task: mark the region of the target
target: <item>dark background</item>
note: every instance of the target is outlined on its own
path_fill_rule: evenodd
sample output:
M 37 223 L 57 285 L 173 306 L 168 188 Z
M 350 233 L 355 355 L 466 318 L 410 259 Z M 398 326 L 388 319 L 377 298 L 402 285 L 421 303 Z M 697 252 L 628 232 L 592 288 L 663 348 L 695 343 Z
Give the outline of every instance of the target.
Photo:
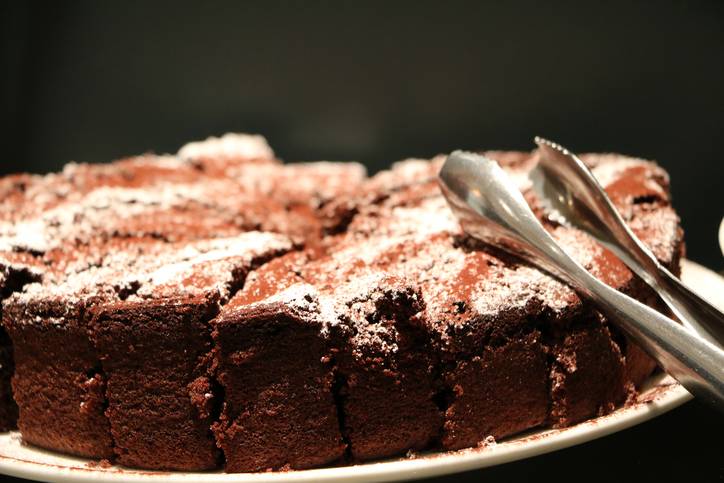
M 675 205 L 684 220 L 690 257 L 718 270 L 724 267 L 715 234 L 724 213 L 724 161 L 722 139 L 724 120 L 724 5 L 717 2 L 416 2 L 47 2 L 1 3 L 0 173 L 56 170 L 69 160 L 101 162 L 144 151 L 173 152 L 185 142 L 231 131 L 264 133 L 279 156 L 288 160 L 349 159 L 363 161 L 373 173 L 397 158 L 427 156 L 456 149 L 531 149 L 533 135 L 545 135 L 578 151 L 615 151 L 657 160 L 671 173 Z M 706 434 L 723 434 L 722 416 L 694 403 L 639 428 L 571 450 L 468 475 L 466 479 L 552 476 L 562 471 L 572 478 L 633 476 L 675 480 L 693 471 L 698 480 L 724 480 L 720 440 L 713 448 L 704 442 Z

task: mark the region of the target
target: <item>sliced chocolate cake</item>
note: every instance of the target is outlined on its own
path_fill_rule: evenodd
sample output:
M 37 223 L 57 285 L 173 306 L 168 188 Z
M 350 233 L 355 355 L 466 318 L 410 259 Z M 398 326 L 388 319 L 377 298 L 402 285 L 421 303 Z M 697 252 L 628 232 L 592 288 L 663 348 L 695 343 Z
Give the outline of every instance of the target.
M 337 347 L 335 358 L 342 425 L 340 430 L 348 443 L 349 453 L 354 460 L 367 460 L 428 448 L 437 439 L 442 418 L 435 400 L 436 389 L 433 382 L 435 362 L 428 348 L 428 339 L 414 318 L 423 307 L 422 297 L 415 285 L 404 280 L 380 271 L 355 277 L 341 286 L 336 284 L 325 287 L 343 307 L 336 329 L 344 342 Z
M 333 395 L 332 346 L 328 337 L 331 321 L 328 306 L 333 300 L 323 299 L 314 287 L 298 282 L 288 267 L 293 261 L 279 259 L 262 268 L 249 279 L 249 283 L 223 310 L 214 322 L 215 361 L 218 368 L 218 376 L 225 398 L 220 419 L 213 427 L 218 443 L 225 453 L 227 471 L 238 472 L 285 468 L 306 468 L 339 460 L 344 456 L 345 447 L 338 427 L 338 415 Z
M 209 322 L 218 312 L 219 307 L 243 281 L 248 271 L 267 260 L 293 248 L 291 243 L 285 236 L 256 232 L 248 232 L 233 238 L 169 246 L 143 254 L 134 261 L 134 267 L 144 270 L 157 265 L 158 269 L 132 277 L 138 289 L 124 300 L 98 305 L 91 310 L 90 333 L 107 381 L 107 408 L 105 414 L 109 421 L 118 463 L 125 465 L 159 469 L 209 469 L 218 466 L 219 455 L 210 429 L 218 404 L 212 378 L 211 356 L 212 344 Z
M 564 283 L 464 234 L 438 191 L 436 176 L 443 158 L 404 161 L 370 178 L 356 163 L 282 164 L 260 136 L 228 135 L 185 146 L 175 156 L 144 155 L 104 165 L 70 164 L 60 174 L 10 176 L 0 180 L 0 283 L 4 332 L 0 332 L 0 427 L 12 429 L 16 417 L 24 441 L 44 448 L 140 468 L 172 470 L 207 470 L 221 467 L 230 472 L 300 469 L 401 455 L 411 450 L 466 448 L 541 426 L 566 426 L 608 412 L 626 400 L 656 367 L 652 360 Z M 668 268 L 677 273 L 683 247 L 680 221 L 670 205 L 667 174 L 651 162 L 609 154 L 583 156 L 629 225 Z M 574 258 L 605 283 L 661 310 L 657 296 L 610 253 L 583 233 L 555 224 L 532 193 L 527 174 L 537 162 L 537 153 L 487 152 L 508 171 L 548 230 Z
M 4 302 L 3 323 L 13 342 L 15 362 L 15 374 L 13 378 L 13 393 L 20 410 L 18 423 L 24 441 L 45 448 L 80 456 L 96 458 L 111 458 L 113 454 L 113 443 L 104 411 L 106 403 L 105 387 L 106 383 L 95 348 L 90 340 L 88 331 L 89 309 L 95 305 L 118 299 L 116 288 L 101 281 L 114 277 L 107 269 L 92 269 L 69 277 L 61 283 L 36 283 L 26 286 L 22 292 L 16 293 Z M 115 273 L 119 280 L 122 274 Z

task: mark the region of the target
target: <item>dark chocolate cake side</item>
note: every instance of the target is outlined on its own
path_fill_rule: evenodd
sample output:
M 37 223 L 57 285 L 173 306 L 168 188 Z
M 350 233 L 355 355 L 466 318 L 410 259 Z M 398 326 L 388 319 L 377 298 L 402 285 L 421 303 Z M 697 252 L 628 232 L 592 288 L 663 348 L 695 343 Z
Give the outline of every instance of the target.
M 210 429 L 215 417 L 216 398 L 211 363 L 212 344 L 209 323 L 236 287 L 240 286 L 249 270 L 269 259 L 291 249 L 293 245 L 285 236 L 258 232 L 248 232 L 235 237 L 200 242 L 166 245 L 163 249 L 139 256 L 134 263 L 146 272 L 133 278 L 139 286 L 133 294 L 123 300 L 93 308 L 90 330 L 107 382 L 107 408 L 105 413 L 110 423 L 117 463 L 129 466 L 157 469 L 193 470 L 213 469 L 219 465 L 219 455 Z
M 37 253 L 27 249 L 26 245 L 31 244 L 35 234 L 32 228 L 23 230 L 18 228 L 16 222 L 40 209 L 38 205 L 44 203 L 51 205 L 57 202 L 57 198 L 50 189 L 45 177 L 28 175 L 12 175 L 0 179 L 0 299 L 4 300 L 13 293 L 22 289 L 24 285 L 39 281 L 45 269 L 44 263 Z M 13 343 L 4 327 L 0 326 L 0 432 L 17 428 L 18 408 L 13 396 L 11 380 L 15 370 Z M 40 203 L 34 203 L 36 194 L 45 193 Z M 2 308 L 0 308 L 0 318 L 2 315 Z
M 94 305 L 117 297 L 112 287 L 96 285 L 96 281 L 107 275 L 93 270 L 54 285 L 35 283 L 27 286 L 24 291 L 13 295 L 4 302 L 3 323 L 14 344 L 15 372 L 13 378 L 13 392 L 20 411 L 18 425 L 24 441 L 41 447 L 75 455 L 96 458 L 109 458 L 113 456 L 113 444 L 105 415 L 105 379 L 94 347 L 87 333 L 87 310 Z
M 14 372 L 14 362 L 12 342 L 4 328 L 0 332 L 0 431 L 4 432 L 16 428 L 18 412 L 17 405 L 14 400 L 11 385 L 11 379 Z
M 226 470 L 232 472 L 260 471 L 284 468 L 308 468 L 339 460 L 344 456 L 345 446 L 339 430 L 338 415 L 333 396 L 333 377 L 331 361 L 331 346 L 328 333 L 329 311 L 314 288 L 299 281 L 287 271 L 286 263 L 274 261 L 257 272 L 247 287 L 225 307 L 214 322 L 215 359 L 218 369 L 218 379 L 224 390 L 225 399 L 219 422 L 212 427 L 226 458 Z M 267 298 L 267 286 L 274 295 Z
M 10 252 L 0 253 L 0 297 L 4 298 L 21 289 L 25 285 L 39 280 L 42 275 L 43 267 L 39 260 L 29 254 Z M 15 371 L 14 352 L 12 341 L 4 327 L 0 325 L 0 431 L 8 431 L 17 428 L 18 408 L 13 396 L 12 385 L 12 377 Z M 0 307 L 0 321 L 2 316 L 2 307 Z
M 100 339 L 91 338 L 87 330 L 95 312 L 111 307 L 122 313 L 139 309 L 128 299 L 141 291 L 142 280 L 128 280 L 128 273 L 141 273 L 158 266 L 167 251 L 188 252 L 195 240 L 214 245 L 210 237 L 234 236 L 258 228 L 297 235 L 302 242 L 321 235 L 321 230 L 305 230 L 305 225 L 321 226 L 321 203 L 334 195 L 335 186 L 326 185 L 312 165 L 290 176 L 256 137 L 250 141 L 244 137 L 221 160 L 146 155 L 106 165 L 69 164 L 61 173 L 43 177 L 23 176 L 9 178 L 2 187 L 9 195 L 3 200 L 2 241 L 10 253 L 28 253 L 51 273 L 40 286 L 6 302 L 6 326 L 22 347 L 14 383 L 19 389 L 21 428 L 26 440 L 40 446 L 89 457 L 110 458 L 130 444 L 111 444 L 107 416 L 114 413 L 116 399 L 118 382 L 106 387 L 107 376 L 97 352 Z M 223 296 L 210 294 L 191 305 L 199 314 L 197 321 L 199 350 L 207 354 L 210 340 L 205 324 L 216 313 L 219 302 L 239 288 L 248 269 L 280 251 L 278 235 L 260 234 L 263 256 L 249 259 L 242 253 L 231 253 L 225 260 L 203 259 L 197 270 L 209 270 L 214 266 L 223 266 L 223 273 L 208 271 L 209 281 L 194 277 L 190 285 L 208 283 L 218 292 L 218 285 L 226 284 Z M 126 454 L 118 459 L 133 465 L 170 468 L 203 469 L 217 466 L 216 456 L 200 461 L 203 451 L 188 458 L 194 446 L 174 452 L 168 448 L 180 448 L 172 433 L 156 455 L 150 450 L 138 457 Z M 51 351 L 45 353 L 33 345 L 40 339 L 44 345 L 55 338 L 66 341 L 70 350 L 58 363 L 62 377 L 46 384 L 40 382 L 58 355 Z M 39 400 L 56 401 L 60 415 L 66 410 L 77 431 L 62 431 L 63 417 L 50 422 L 32 415 L 45 412 Z M 336 170 L 341 178 L 352 176 L 345 188 L 350 190 L 360 175 L 360 165 L 328 163 L 326 168 Z M 194 380 L 185 393 L 203 413 L 203 380 Z M 295 211 L 273 200 L 296 182 Z M 175 305 L 156 293 L 142 296 L 148 306 Z M 89 274 L 96 266 L 118 269 L 120 273 Z M 208 419 L 200 433 L 212 447 Z M 32 391 L 41 383 L 48 397 L 35 398 Z M 270 165 L 264 173 L 244 171 L 251 163 L 256 167 Z M 92 299 L 98 284 L 110 299 Z M 234 168 L 233 173 L 211 169 L 207 163 Z M 173 292 L 173 297 L 184 295 L 171 287 L 156 287 L 164 293 Z M 307 197 L 308 207 L 301 215 L 305 190 L 311 191 Z M 97 403 L 86 405 L 89 390 Z M 11 416 L 15 403 L 4 405 Z M 290 241 L 284 241 L 283 251 L 291 248 Z M 57 292 L 58 297 L 50 301 L 47 295 Z M 115 361 L 103 354 L 111 367 Z M 139 440 L 149 439 L 144 432 Z

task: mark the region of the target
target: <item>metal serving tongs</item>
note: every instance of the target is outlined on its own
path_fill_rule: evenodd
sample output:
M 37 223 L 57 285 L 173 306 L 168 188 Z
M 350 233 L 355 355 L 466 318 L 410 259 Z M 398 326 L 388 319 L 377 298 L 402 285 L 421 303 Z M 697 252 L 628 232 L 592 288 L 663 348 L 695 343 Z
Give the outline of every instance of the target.
M 556 143 L 538 137 L 534 140 L 539 145 L 540 161 L 531 174 L 534 190 L 549 211 L 552 219 L 587 232 L 609 249 L 659 294 L 681 322 L 700 336 L 721 347 L 724 343 L 724 314 L 688 288 L 668 270 L 662 266 L 651 252 L 636 236 L 626 224 L 603 189 L 587 166 L 573 153 Z
M 664 370 L 676 379 L 691 393 L 719 409 L 724 411 L 724 350 L 645 305 L 615 290 L 594 277 L 568 255 L 538 221 L 517 187 L 495 161 L 476 154 L 457 151 L 448 156 L 438 176 L 442 191 L 465 231 L 476 238 L 523 258 L 566 282 L 584 297 L 594 302 L 597 308 L 656 360 Z

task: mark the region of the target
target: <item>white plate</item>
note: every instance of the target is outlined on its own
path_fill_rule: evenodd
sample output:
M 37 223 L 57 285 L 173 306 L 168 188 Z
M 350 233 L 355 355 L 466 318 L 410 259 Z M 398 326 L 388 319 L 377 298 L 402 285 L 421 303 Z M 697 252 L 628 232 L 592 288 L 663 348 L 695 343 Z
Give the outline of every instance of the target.
M 160 472 L 142 471 L 115 467 L 103 468 L 87 460 L 64 456 L 23 445 L 18 432 L 0 434 L 0 473 L 30 479 L 57 482 L 153 482 L 164 481 L 255 482 L 319 482 L 330 481 L 347 482 L 396 481 L 430 477 L 486 467 L 526 458 L 583 443 L 641 423 L 677 407 L 690 399 L 690 394 L 666 375 L 652 377 L 637 403 L 608 415 L 561 430 L 538 430 L 488 446 L 454 452 L 428 453 L 406 458 L 349 466 L 300 471 L 248 474 Z M 684 261 L 682 277 L 687 284 L 724 311 L 724 279 L 713 272 L 693 262 Z

